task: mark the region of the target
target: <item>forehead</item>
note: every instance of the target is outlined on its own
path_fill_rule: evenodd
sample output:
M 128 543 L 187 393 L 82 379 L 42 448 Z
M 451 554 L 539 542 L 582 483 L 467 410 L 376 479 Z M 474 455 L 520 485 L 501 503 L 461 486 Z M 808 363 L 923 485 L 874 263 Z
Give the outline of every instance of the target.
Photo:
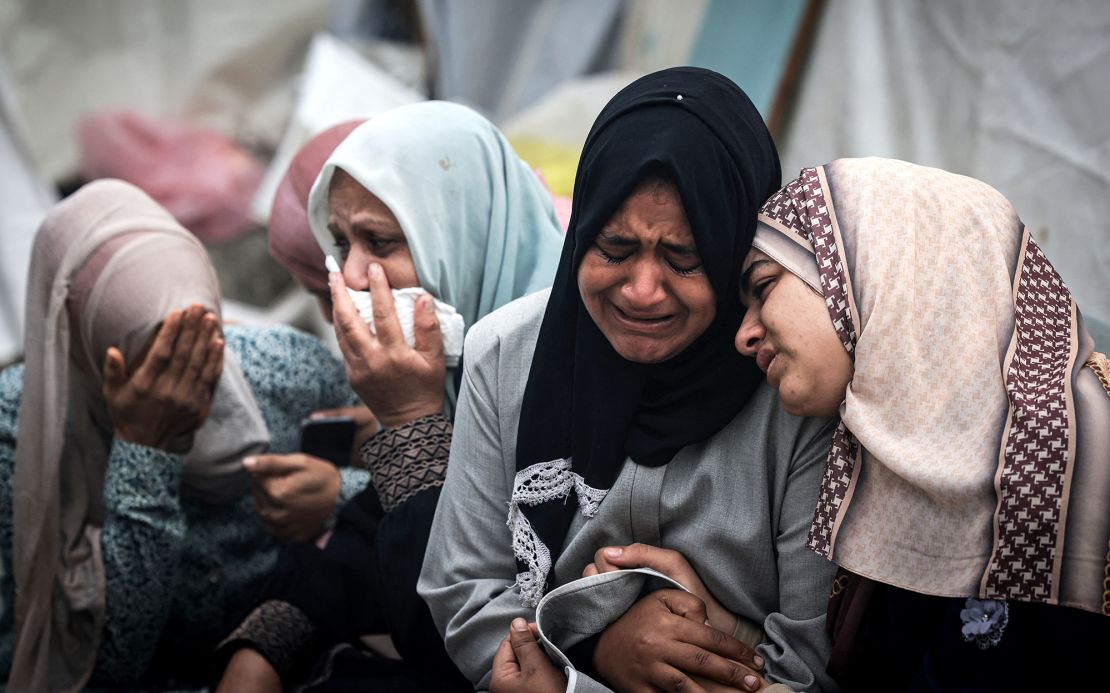
M 336 168 L 330 182 L 328 196 L 330 206 L 358 204 L 375 197 L 353 177 L 341 169 Z
M 399 222 L 396 217 L 385 203 L 346 172 L 337 168 L 330 182 L 328 200 L 329 218 L 333 220 L 344 219 L 354 222 L 365 222 L 379 227 L 400 230 Z
M 762 261 L 772 261 L 770 257 L 761 251 L 753 247 L 746 256 L 741 269 L 746 270 L 748 269 L 757 262 Z
M 624 237 L 634 237 L 643 241 L 647 240 L 664 239 L 671 242 L 689 244 L 694 244 L 693 234 L 678 192 L 675 188 L 664 183 L 650 183 L 636 189 L 621 205 L 605 227 L 605 231 L 618 234 Z

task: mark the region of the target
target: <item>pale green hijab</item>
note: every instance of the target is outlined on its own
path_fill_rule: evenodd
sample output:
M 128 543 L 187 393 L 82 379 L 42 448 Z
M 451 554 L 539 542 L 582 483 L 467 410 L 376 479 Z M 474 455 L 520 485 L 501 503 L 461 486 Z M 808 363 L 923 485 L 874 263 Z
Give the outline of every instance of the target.
M 335 254 L 334 240 L 327 228 L 329 188 L 336 167 L 342 169 L 386 204 L 398 220 L 408 242 L 421 286 L 436 298 L 451 305 L 463 316 L 467 330 L 480 318 L 512 300 L 551 285 L 564 239 L 549 195 L 535 173 L 518 156 L 495 126 L 470 108 L 448 102 L 430 101 L 403 106 L 371 119 L 353 131 L 328 158 L 309 195 L 308 221 L 325 254 Z M 448 410 L 454 409 L 454 388 L 448 384 Z

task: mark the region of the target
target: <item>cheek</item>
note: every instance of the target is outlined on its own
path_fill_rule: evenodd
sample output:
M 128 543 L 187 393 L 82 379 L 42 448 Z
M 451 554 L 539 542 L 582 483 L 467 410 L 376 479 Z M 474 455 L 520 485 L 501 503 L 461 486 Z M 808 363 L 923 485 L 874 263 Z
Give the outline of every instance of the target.
M 716 310 L 716 297 L 707 277 L 703 276 L 682 278 L 674 281 L 672 285 L 672 292 L 690 314 L 694 318 L 707 324 L 713 321 Z
M 588 305 L 592 301 L 597 301 L 601 293 L 618 282 L 620 271 L 618 266 L 612 266 L 588 254 L 581 262 L 577 276 L 577 282 L 580 295 L 584 303 Z
M 392 253 L 388 258 L 377 260 L 383 267 L 391 286 L 396 289 L 417 287 L 421 286 L 410 251 L 406 250 Z

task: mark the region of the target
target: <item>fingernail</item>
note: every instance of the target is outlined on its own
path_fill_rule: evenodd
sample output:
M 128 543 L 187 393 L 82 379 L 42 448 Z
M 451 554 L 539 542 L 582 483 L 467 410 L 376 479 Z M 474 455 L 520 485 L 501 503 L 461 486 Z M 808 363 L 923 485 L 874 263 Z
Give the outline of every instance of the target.
M 243 466 L 248 469 L 251 469 L 256 466 L 257 462 L 257 458 L 251 456 L 249 457 L 245 457 L 242 462 Z
M 754 665 L 762 670 L 764 663 L 764 659 L 760 656 L 754 656 L 753 661 Z
M 751 675 L 746 675 L 744 679 L 745 686 L 751 690 L 755 690 L 755 688 L 758 684 L 758 680 L 755 676 Z
M 382 275 L 382 269 L 380 265 L 376 263 L 371 263 L 369 270 L 371 275 L 376 278 L 380 278 Z
M 610 558 L 618 558 L 623 554 L 623 549 L 619 547 L 611 547 L 604 550 L 605 555 Z
M 512 629 L 521 632 L 526 631 L 528 627 L 526 620 L 522 618 L 518 617 L 513 620 L 511 624 Z
M 434 313 L 434 303 L 432 297 L 428 294 L 423 305 L 423 310 L 427 313 Z

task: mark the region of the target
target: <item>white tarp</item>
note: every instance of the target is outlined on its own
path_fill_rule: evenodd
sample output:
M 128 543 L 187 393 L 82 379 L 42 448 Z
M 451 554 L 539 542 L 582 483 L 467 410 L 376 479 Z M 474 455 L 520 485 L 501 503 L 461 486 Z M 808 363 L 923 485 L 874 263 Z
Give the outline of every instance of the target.
M 313 38 L 300 82 L 298 100 L 281 141 L 252 204 L 252 212 L 261 221 L 267 221 L 277 188 L 292 159 L 306 141 L 319 132 L 337 123 L 357 118 L 366 118 L 404 104 L 425 100 L 426 96 L 406 86 L 366 59 L 355 50 L 329 34 L 321 33 Z
M 562 81 L 606 67 L 611 63 L 616 44 L 616 34 L 622 6 L 621 0 L 468 0 L 417 0 L 430 48 L 434 51 L 436 91 L 439 98 L 461 101 L 483 112 L 496 123 L 515 114 L 542 97 Z
M 1110 322 L 1110 167 L 1110 92 L 1107 73 L 1110 57 L 1110 3 L 1097 0 L 1046 3 L 1029 0 L 917 0 L 902 2 L 875 0 L 830 0 L 825 9 L 787 137 L 780 144 L 785 178 L 793 178 L 800 167 L 821 164 L 838 157 L 880 155 L 932 165 L 985 180 L 1007 196 L 1069 286 L 1086 316 Z
M 24 145 L 25 130 L 12 100 L 12 91 L 0 64 L 0 179 L 3 183 L 0 187 L 0 364 L 7 363 L 22 352 L 22 342 L 26 281 L 34 235 L 45 214 L 55 200 L 54 194 L 38 176 Z
M 72 126 L 82 114 L 106 108 L 128 106 L 150 117 L 168 117 L 211 126 L 242 142 L 276 142 L 288 116 L 293 76 L 300 70 L 309 39 L 328 24 L 331 8 L 330 0 L 175 0 L 166 3 L 143 0 L 5 0 L 0 3 L 0 62 L 6 65 L 23 116 L 29 125 L 28 144 L 34 162 L 51 181 L 74 174 L 79 157 Z

